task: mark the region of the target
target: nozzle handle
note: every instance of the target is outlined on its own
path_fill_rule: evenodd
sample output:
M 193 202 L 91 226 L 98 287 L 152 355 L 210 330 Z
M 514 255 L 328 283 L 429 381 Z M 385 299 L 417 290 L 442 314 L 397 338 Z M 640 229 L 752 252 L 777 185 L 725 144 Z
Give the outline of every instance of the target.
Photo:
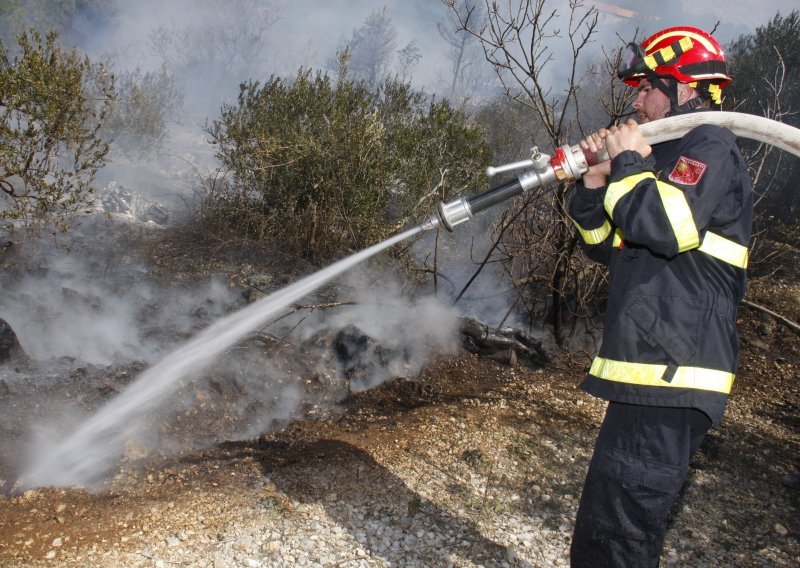
M 487 177 L 492 177 L 498 174 L 511 171 L 532 167 L 534 164 L 533 160 L 523 160 L 521 161 L 515 162 L 499 166 L 490 166 L 486 168 L 486 173 Z

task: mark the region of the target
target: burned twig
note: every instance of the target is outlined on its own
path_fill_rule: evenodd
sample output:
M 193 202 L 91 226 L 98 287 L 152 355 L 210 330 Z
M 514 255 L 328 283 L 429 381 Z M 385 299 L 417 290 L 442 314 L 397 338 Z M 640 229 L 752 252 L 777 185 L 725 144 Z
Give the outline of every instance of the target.
M 796 333 L 800 334 L 800 325 L 779 314 L 768 309 L 760 305 L 746 300 L 742 300 L 742 304 L 752 309 L 759 311 L 768 315 L 779 321 Z

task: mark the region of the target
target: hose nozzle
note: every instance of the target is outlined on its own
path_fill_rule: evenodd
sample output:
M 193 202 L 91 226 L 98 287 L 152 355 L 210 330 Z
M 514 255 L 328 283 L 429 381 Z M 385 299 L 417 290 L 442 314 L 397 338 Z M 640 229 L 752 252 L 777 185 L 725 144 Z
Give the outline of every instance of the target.
M 487 176 L 491 177 L 499 173 L 525 169 L 515 180 L 493 187 L 480 194 L 468 197 L 462 197 L 448 203 L 439 203 L 435 214 L 430 216 L 421 226 L 423 230 L 435 229 L 441 226 L 452 232 L 455 226 L 473 218 L 474 215 L 492 206 L 507 200 L 527 190 L 558 181 L 579 179 L 589 167 L 579 146 L 565 146 L 556 150 L 556 156 L 552 158 L 548 155 L 540 152 L 537 147 L 533 147 L 531 159 L 516 162 L 496 167 L 487 168 Z
M 461 197 L 448 203 L 439 203 L 435 214 L 421 225 L 423 230 L 434 229 L 440 226 L 452 232 L 457 225 L 472 219 L 475 214 L 507 200 L 529 189 L 557 180 L 554 168 L 550 164 L 550 156 L 540 153 L 535 146 L 532 150 L 532 159 L 487 169 L 487 175 L 492 176 L 498 173 L 507 172 L 524 168 L 533 168 L 520 174 L 516 179 L 491 188 L 480 194 L 468 197 Z

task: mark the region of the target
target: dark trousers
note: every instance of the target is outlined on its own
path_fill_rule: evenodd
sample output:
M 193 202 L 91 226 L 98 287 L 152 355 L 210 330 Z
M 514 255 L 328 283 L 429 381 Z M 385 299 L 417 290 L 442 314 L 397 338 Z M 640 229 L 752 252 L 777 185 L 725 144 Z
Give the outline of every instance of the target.
M 597 440 L 579 505 L 571 548 L 571 566 L 585 568 L 619 567 L 641 568 L 658 566 L 665 536 L 670 509 L 677 498 L 687 475 L 690 460 L 712 423 L 706 414 L 696 409 L 642 406 L 610 402 Z

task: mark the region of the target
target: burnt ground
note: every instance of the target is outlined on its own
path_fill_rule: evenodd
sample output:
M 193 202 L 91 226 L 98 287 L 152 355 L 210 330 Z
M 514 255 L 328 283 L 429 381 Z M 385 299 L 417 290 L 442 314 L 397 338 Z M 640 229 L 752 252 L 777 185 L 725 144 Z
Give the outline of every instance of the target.
M 40 488 L 0 498 L 0 566 L 191 566 L 290 565 L 281 551 L 291 538 L 280 528 L 332 522 L 347 526 L 349 517 L 402 508 L 402 528 L 434 519 L 439 527 L 454 526 L 474 548 L 457 560 L 417 549 L 423 565 L 471 565 L 473 558 L 488 566 L 506 564 L 545 566 L 565 563 L 572 520 L 603 406 L 577 389 L 586 361 L 559 359 L 543 370 L 515 367 L 465 354 L 430 362 L 418 377 L 402 378 L 348 398 L 333 412 L 296 422 L 256 439 L 225 443 L 160 460 L 125 459 L 113 480 L 100 490 Z M 697 455 L 668 537 L 663 564 L 677 566 L 800 566 L 800 488 L 795 477 L 800 471 L 800 345 L 797 334 L 763 313 L 744 307 L 740 310 L 741 364 L 724 423 L 710 434 Z M 800 286 L 773 282 L 752 284 L 748 298 L 795 321 L 800 321 Z M 318 562 L 318 566 L 403 566 L 368 539 L 358 554 L 345 550 L 338 559 Z M 534 535 L 511 537 L 515 524 L 531 522 Z M 244 527 L 256 527 L 267 536 L 253 543 Z

